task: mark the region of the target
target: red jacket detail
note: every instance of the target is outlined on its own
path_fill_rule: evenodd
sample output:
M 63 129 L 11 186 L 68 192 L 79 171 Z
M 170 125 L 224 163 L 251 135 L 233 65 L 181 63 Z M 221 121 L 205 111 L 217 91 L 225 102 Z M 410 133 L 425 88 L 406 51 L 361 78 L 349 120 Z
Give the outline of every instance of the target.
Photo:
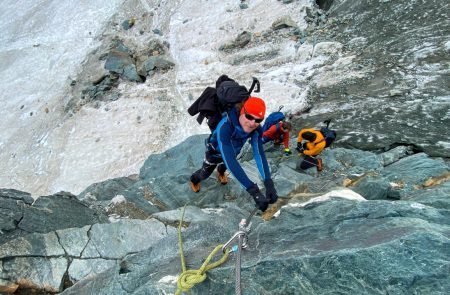
M 267 130 L 263 133 L 263 137 L 268 138 L 272 140 L 276 143 L 280 143 L 282 138 L 285 149 L 289 148 L 289 131 L 282 128 L 282 122 L 278 123 L 273 125 Z

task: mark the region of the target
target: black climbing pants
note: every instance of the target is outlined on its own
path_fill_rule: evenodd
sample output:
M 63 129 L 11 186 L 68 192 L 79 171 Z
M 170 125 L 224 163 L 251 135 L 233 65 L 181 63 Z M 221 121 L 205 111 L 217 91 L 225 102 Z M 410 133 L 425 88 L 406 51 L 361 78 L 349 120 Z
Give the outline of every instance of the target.
M 217 167 L 217 169 L 220 174 L 224 174 L 226 170 L 226 167 L 224 163 L 220 153 L 214 152 L 216 151 L 207 150 L 205 153 L 205 158 L 201 169 L 198 170 L 191 175 L 190 179 L 192 183 L 197 184 L 203 180 L 208 178 L 213 172 L 216 167 Z
M 305 170 L 318 165 L 318 160 L 316 158 L 306 155 L 304 155 L 304 159 L 303 160 L 300 164 L 300 169 L 301 169 Z

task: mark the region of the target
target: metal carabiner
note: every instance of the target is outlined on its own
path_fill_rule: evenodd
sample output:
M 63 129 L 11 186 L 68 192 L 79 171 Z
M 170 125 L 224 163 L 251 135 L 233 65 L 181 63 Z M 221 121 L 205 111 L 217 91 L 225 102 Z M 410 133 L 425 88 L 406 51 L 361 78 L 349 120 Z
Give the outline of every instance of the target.
M 242 235 L 243 236 L 245 237 L 246 236 L 246 232 L 242 231 L 239 231 L 235 233 L 222 247 L 222 251 L 225 252 L 225 251 L 232 242 L 237 238 Z

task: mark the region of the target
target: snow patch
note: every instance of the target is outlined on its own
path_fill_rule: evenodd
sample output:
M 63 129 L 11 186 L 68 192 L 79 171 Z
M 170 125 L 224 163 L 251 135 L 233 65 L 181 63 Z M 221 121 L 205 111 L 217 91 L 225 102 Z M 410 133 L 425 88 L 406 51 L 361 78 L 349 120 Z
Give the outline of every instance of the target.
M 357 201 L 366 201 L 366 199 L 359 194 L 351 190 L 347 189 L 343 189 L 341 190 L 335 190 L 318 197 L 313 198 L 306 202 L 300 203 L 290 203 L 286 205 L 281 207 L 279 211 L 277 211 L 274 215 L 274 217 L 278 217 L 280 215 L 281 211 L 282 208 L 295 207 L 304 207 L 309 204 L 314 203 L 327 201 L 331 199 L 332 198 L 340 198 Z
M 414 202 L 414 204 L 413 202 L 410 206 L 413 208 L 420 209 L 424 209 L 428 207 L 424 205 L 419 203 Z
M 112 199 L 111 200 L 110 204 L 114 204 L 115 205 L 126 202 L 126 198 L 122 195 L 117 195 Z
M 441 146 L 447 149 L 449 149 L 450 147 L 450 142 L 439 141 L 435 143 L 437 144 L 435 145 Z
M 205 208 L 200 210 L 208 214 L 219 214 L 223 212 L 225 210 L 221 208 L 215 209 L 217 208 Z
M 169 284 L 177 284 L 178 278 L 178 276 L 174 276 L 168 275 L 169 276 L 165 276 L 161 278 L 158 282 L 160 283 Z

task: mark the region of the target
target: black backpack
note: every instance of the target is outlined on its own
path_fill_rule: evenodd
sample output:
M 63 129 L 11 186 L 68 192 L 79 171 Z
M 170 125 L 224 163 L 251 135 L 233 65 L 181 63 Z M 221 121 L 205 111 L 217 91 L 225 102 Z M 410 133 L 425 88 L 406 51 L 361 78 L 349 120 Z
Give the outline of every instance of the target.
M 216 88 L 211 87 L 207 87 L 200 96 L 188 109 L 188 113 L 192 116 L 198 114 L 197 121 L 200 125 L 206 117 L 207 123 L 211 131 L 215 130 L 215 129 L 222 118 L 223 114 L 227 112 L 236 104 L 245 101 L 250 95 L 255 87 L 256 86 L 255 92 L 260 92 L 260 86 L 259 81 L 254 77 L 250 90 L 239 84 L 234 80 L 225 75 L 221 75 L 216 81 Z
M 331 121 L 330 119 L 327 120 L 322 123 L 326 123 L 326 127 L 322 127 L 320 130 L 320 131 L 324 137 L 326 143 L 326 147 L 329 147 L 336 139 L 337 133 L 335 130 L 331 130 L 329 127 L 329 125 Z

